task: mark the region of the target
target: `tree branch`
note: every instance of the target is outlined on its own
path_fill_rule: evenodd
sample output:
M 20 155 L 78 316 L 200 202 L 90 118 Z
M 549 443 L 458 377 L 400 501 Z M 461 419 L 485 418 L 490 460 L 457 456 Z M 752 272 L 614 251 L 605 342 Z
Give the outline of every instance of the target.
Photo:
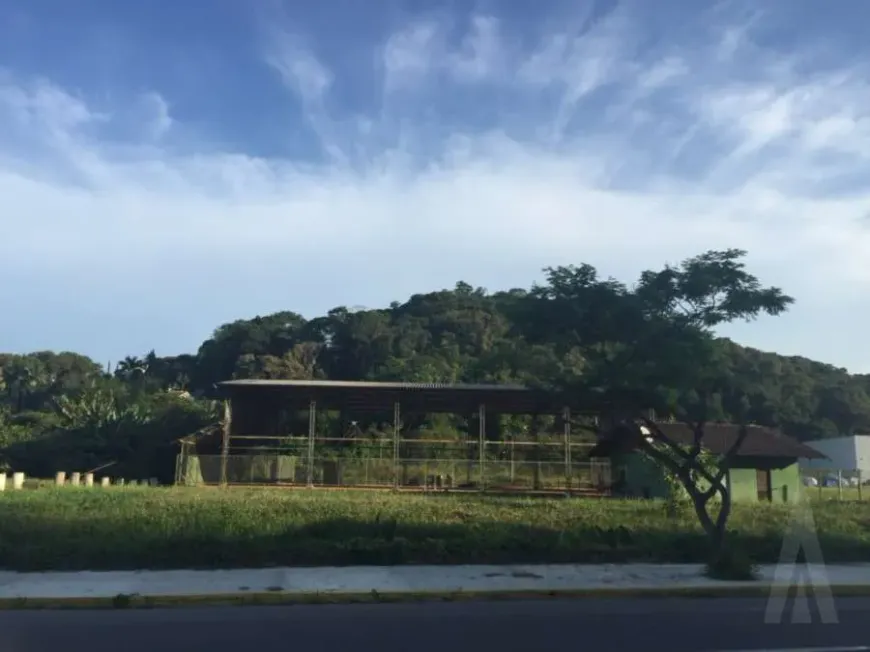
M 730 469 L 744 442 L 748 435 L 749 429 L 745 423 L 741 423 L 739 429 L 737 438 L 732 443 L 729 448 L 721 459 L 719 465 L 719 471 L 716 477 L 719 482 L 723 479 Z
M 642 438 L 640 446 L 646 454 L 663 467 L 676 475 L 683 485 L 690 497 L 702 527 L 711 537 L 715 535 L 718 526 L 710 517 L 706 509 L 707 501 L 697 489 L 686 466 L 677 463 L 666 454 L 659 450 L 644 438 Z
M 665 436 L 653 421 L 643 418 L 643 422 L 648 428 L 656 441 L 665 445 L 673 454 L 682 459 L 680 463 L 658 450 L 642 437 L 642 449 L 678 477 L 696 504 L 706 505 L 718 492 L 724 496 L 727 490 L 723 483 L 733 458 L 745 438 L 745 433 L 735 441 L 719 465 L 718 473 L 712 474 L 699 459 L 703 442 L 704 422 L 699 420 L 693 428 L 693 443 L 689 452 L 684 451 L 680 446 Z M 691 475 L 693 471 L 710 485 L 708 489 L 700 491 Z

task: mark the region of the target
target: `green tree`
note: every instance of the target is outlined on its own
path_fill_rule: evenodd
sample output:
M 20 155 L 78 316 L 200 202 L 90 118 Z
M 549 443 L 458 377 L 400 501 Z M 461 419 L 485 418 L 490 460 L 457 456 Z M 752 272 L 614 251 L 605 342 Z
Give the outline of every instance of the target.
M 731 497 L 724 479 L 746 436 L 745 413 L 731 415 L 744 424 L 730 449 L 716 461 L 712 472 L 702 459 L 705 424 L 723 416 L 722 403 L 724 358 L 711 329 L 738 319 L 751 320 L 762 314 L 779 315 L 794 301 L 778 288 L 764 286 L 745 269 L 742 250 L 711 251 L 657 272 L 645 271 L 632 289 L 612 280 L 600 281 L 592 267 L 549 270 L 549 284 L 534 293 L 542 311 L 561 329 L 563 343 L 574 341 L 588 354 L 583 373 L 564 379 L 563 390 L 580 396 L 615 423 L 627 423 L 625 445 L 642 450 L 682 483 L 710 540 L 715 559 L 724 553 L 726 527 L 731 508 Z M 689 448 L 669 438 L 649 415 L 650 409 L 661 414 L 675 414 L 691 425 L 695 442 Z M 745 399 L 745 389 L 733 386 L 728 389 Z

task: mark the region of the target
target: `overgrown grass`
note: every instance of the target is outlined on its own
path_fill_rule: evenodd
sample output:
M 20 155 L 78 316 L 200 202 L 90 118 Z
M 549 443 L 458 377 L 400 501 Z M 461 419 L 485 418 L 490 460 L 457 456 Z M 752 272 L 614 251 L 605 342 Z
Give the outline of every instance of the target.
M 861 487 L 808 487 L 804 488 L 805 495 L 812 501 L 856 501 L 861 500 L 866 501 L 870 501 L 870 486 L 865 486 Z
M 690 511 L 668 518 L 662 502 L 594 499 L 565 499 L 503 498 L 469 495 L 398 495 L 370 492 L 315 492 L 262 489 L 189 489 L 119 488 L 107 489 L 64 488 L 0 493 L 0 567 L 15 570 L 255 567 L 278 565 L 317 565 L 435 563 L 581 562 L 705 562 L 708 544 Z M 826 561 L 870 561 L 870 504 L 827 502 L 813 510 Z M 734 505 L 732 540 L 756 562 L 777 561 L 789 515 L 787 507 L 771 505 Z

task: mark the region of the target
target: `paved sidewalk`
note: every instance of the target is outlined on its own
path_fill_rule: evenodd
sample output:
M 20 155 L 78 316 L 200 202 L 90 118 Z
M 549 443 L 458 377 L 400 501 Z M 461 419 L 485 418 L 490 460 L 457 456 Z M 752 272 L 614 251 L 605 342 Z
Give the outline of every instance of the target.
M 430 594 L 567 592 L 636 593 L 666 591 L 732 592 L 737 589 L 768 589 L 772 586 L 794 587 L 798 570 L 803 569 L 805 583 L 817 586 L 828 584 L 835 590 L 844 588 L 870 595 L 870 564 L 819 566 L 769 565 L 760 568 L 760 580 L 753 582 L 718 581 L 704 577 L 702 565 L 647 564 L 607 565 L 567 565 L 339 567 L 247 569 L 204 571 L 150 571 L 26 573 L 0 572 L 0 600 L 33 599 L 106 599 L 122 595 L 148 597 L 240 596 L 269 593 L 300 597 L 316 595 Z

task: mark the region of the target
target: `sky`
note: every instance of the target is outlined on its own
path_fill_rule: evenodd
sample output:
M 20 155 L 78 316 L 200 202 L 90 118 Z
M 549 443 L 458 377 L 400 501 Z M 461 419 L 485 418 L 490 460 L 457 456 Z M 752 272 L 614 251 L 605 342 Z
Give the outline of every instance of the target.
M 0 351 L 74 350 L 107 362 L 129 354 L 194 352 L 220 323 L 286 309 L 313 317 L 339 305 L 377 307 L 463 281 L 495 291 L 539 282 L 545 266 L 591 263 L 602 273 L 630 283 L 644 269 L 659 269 L 710 249 L 745 248 L 749 270 L 797 299 L 788 315 L 730 327 L 721 333 L 753 347 L 817 359 L 858 372 L 870 372 L 870 208 L 870 46 L 861 30 L 870 18 L 870 3 L 788 0 L 714 2 L 703 0 L 572 1 L 190 0 L 176 3 L 103 0 L 0 0 Z

